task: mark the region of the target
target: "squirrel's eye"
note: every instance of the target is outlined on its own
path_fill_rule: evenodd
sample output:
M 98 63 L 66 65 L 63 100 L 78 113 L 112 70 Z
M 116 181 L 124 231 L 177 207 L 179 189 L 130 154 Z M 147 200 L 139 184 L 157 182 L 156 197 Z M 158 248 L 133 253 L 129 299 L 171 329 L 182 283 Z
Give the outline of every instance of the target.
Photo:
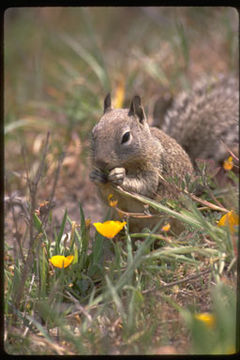
M 121 144 L 128 142 L 128 141 L 130 138 L 130 131 L 127 131 L 127 133 L 126 131 L 122 137 Z

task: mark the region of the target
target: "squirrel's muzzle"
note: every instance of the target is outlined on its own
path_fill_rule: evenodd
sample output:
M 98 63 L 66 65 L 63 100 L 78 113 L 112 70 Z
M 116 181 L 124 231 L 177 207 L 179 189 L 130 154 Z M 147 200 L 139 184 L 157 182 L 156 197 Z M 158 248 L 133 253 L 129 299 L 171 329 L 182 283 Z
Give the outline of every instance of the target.
M 95 163 L 96 167 L 102 170 L 103 171 L 109 170 L 108 169 L 109 167 L 109 163 L 97 157 L 95 159 Z

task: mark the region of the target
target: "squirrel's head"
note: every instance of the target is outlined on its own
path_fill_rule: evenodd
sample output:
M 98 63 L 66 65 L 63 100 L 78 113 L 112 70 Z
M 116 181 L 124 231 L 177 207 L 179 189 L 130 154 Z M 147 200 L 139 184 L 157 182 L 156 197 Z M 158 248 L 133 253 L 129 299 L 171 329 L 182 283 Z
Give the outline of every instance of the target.
M 151 135 L 150 130 L 143 108 L 141 104 L 141 100 L 139 96 L 134 96 L 131 102 L 129 109 L 113 109 L 111 105 L 111 97 L 109 93 L 104 100 L 104 110 L 103 115 L 100 120 L 95 126 L 92 131 L 92 143 L 91 147 L 92 151 L 92 157 L 94 166 L 103 170 L 110 170 L 116 167 L 127 167 L 134 163 L 138 162 L 141 158 L 143 162 L 147 152 L 147 147 L 149 153 L 148 139 Z

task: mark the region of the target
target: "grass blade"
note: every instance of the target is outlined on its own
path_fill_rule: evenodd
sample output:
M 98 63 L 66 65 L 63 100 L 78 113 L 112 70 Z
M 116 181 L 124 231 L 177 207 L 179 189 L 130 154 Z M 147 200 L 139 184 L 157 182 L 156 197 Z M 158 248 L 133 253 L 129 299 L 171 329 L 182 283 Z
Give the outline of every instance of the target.
M 64 215 L 61 225 L 56 241 L 54 252 L 54 254 L 60 254 L 60 243 L 63 235 L 66 222 L 67 218 L 67 211 L 66 209 Z
M 90 66 L 92 70 L 95 74 L 99 80 L 101 84 L 105 90 L 109 89 L 109 80 L 105 69 L 100 65 L 95 57 L 87 50 L 80 45 L 80 42 L 78 42 L 71 37 L 70 37 L 65 34 L 61 36 L 65 43 L 67 43 L 77 55 L 81 57 L 84 62 L 89 66 Z
M 108 276 L 106 275 L 105 277 L 107 285 L 108 290 L 111 295 L 119 313 L 125 321 L 126 317 L 126 315 L 124 311 L 123 305 L 119 296 L 117 293 L 117 288 L 113 286 L 113 285 L 110 280 Z
M 85 220 L 85 216 L 81 205 L 79 202 L 80 216 L 81 226 L 80 230 L 81 244 L 81 248 L 79 256 L 79 263 L 80 269 L 83 269 L 85 267 L 87 259 L 88 241 L 88 237 Z
M 48 263 L 46 257 L 45 248 L 43 245 L 42 250 L 42 255 L 40 259 L 40 297 L 43 298 L 46 296 L 47 277 L 47 275 Z

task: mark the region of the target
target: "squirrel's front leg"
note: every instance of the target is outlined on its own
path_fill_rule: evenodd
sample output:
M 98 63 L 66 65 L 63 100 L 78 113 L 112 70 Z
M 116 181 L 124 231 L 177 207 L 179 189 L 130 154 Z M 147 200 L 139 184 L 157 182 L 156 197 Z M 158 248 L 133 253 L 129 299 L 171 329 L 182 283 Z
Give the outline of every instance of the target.
M 154 194 L 157 189 L 158 185 L 158 178 L 153 174 L 154 176 L 150 180 L 151 174 L 149 171 L 148 176 L 146 181 L 144 177 L 139 177 L 128 175 L 127 176 L 125 168 L 119 168 L 115 167 L 117 168 L 112 169 L 109 174 L 108 177 L 108 181 L 109 181 L 116 185 L 120 185 L 124 190 L 132 192 L 150 197 Z
M 117 185 L 122 185 L 126 176 L 126 172 L 125 168 L 115 167 L 117 168 L 112 169 L 108 175 L 108 181 L 109 181 Z
M 90 174 L 90 180 L 95 183 L 97 184 L 102 183 L 102 184 L 107 183 L 108 179 L 107 175 L 101 170 L 97 168 L 95 168 Z

